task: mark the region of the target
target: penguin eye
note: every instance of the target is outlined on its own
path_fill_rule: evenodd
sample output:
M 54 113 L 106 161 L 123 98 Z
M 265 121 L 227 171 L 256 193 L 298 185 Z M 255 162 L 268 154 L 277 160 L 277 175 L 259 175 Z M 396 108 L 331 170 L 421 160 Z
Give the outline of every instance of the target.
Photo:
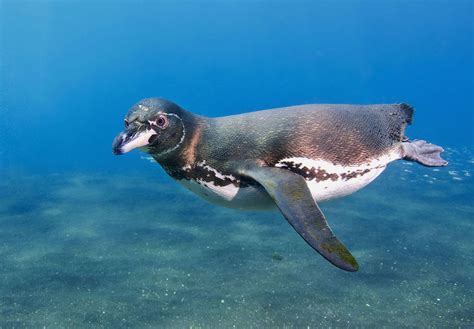
M 156 123 L 159 128 L 163 129 L 167 127 L 169 122 L 168 123 L 168 118 L 167 120 L 166 116 L 161 116 L 157 119 Z

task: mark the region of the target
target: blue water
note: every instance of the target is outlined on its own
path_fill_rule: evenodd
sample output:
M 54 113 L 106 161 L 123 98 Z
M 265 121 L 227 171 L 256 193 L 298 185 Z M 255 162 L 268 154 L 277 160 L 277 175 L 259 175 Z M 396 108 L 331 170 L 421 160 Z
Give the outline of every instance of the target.
M 195 327 L 210 328 L 311 327 L 395 327 L 472 328 L 474 324 L 474 204 L 472 194 L 474 185 L 473 6 L 472 1 L 345 1 L 337 3 L 312 1 L 98 2 L 1 1 L 0 14 L 0 328 Z M 123 118 L 128 108 L 140 98 L 162 96 L 199 115 L 218 116 L 268 108 L 310 103 L 409 103 L 416 108 L 414 122 L 406 134 L 443 146 L 450 166 L 437 170 L 400 162 L 392 165 L 370 186 L 351 196 L 322 205 L 331 226 L 359 260 L 360 272 L 348 274 L 330 265 L 305 244 L 278 212 L 239 212 L 207 204 L 169 179 L 156 163 L 151 163 L 136 151 L 119 158 L 111 154 L 112 139 L 123 127 Z

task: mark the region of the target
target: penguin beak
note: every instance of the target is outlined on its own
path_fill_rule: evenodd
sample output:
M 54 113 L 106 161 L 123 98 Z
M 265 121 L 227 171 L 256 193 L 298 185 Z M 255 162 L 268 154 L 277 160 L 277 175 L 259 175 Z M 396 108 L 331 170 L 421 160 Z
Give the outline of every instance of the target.
M 128 152 L 136 148 L 146 147 L 149 143 L 151 138 L 152 137 L 157 134 L 155 130 L 151 129 L 147 129 L 143 131 L 132 130 L 132 131 L 127 130 L 122 132 L 118 135 L 115 138 L 112 145 L 112 152 L 116 155 L 120 155 Z

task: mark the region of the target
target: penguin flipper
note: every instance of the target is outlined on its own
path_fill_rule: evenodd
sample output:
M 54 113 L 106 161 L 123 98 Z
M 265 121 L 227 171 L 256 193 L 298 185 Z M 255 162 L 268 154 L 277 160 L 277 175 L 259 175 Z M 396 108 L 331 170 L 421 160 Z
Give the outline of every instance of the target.
M 256 165 L 254 166 L 247 166 L 243 169 L 238 171 L 243 175 L 249 177 L 261 184 L 274 201 L 286 219 L 303 239 L 314 249 L 335 266 L 347 271 L 358 271 L 358 263 L 349 251 L 336 237 L 330 228 L 326 220 L 324 215 L 314 200 L 304 178 L 286 169 L 271 167 L 260 167 Z

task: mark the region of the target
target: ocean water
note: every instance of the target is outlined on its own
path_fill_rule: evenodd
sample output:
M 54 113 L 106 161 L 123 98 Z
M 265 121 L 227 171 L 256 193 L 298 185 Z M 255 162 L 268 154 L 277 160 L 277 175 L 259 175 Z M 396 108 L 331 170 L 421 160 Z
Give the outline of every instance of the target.
M 340 1 L 234 1 L 138 2 L 0 1 L 0 328 L 419 328 L 474 328 L 474 186 L 473 5 L 471 1 Z M 447 168 L 428 168 L 402 161 L 391 164 L 383 174 L 362 191 L 321 205 L 333 230 L 357 258 L 361 269 L 351 274 L 335 268 L 307 246 L 278 212 L 243 212 L 210 205 L 172 181 L 156 163 L 137 151 L 117 158 L 111 154 L 111 141 L 122 128 L 125 112 L 135 101 L 154 96 L 169 98 L 192 112 L 213 117 L 268 108 L 310 103 L 409 103 L 416 108 L 414 122 L 406 134 L 444 146 Z

